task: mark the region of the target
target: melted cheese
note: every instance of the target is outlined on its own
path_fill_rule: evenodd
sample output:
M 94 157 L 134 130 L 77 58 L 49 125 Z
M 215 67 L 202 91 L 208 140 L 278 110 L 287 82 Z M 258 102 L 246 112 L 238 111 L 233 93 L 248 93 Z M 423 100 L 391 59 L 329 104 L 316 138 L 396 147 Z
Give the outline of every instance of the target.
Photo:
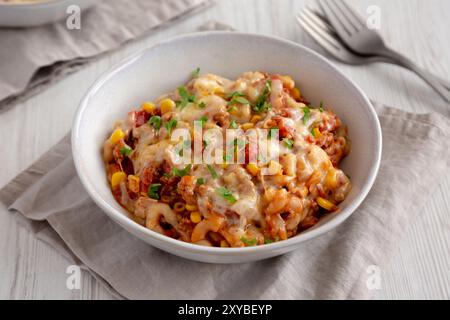
M 183 191 L 192 193 L 195 188 L 194 200 L 184 200 L 188 203 L 196 203 L 199 211 L 205 220 L 216 217 L 225 221 L 222 235 L 233 246 L 243 245 L 240 239 L 244 236 L 264 241 L 264 234 L 283 227 L 295 232 L 298 224 L 317 209 L 317 205 L 312 206 L 322 185 L 317 189 L 314 184 L 323 183 L 328 173 L 336 170 L 336 176 L 343 182 L 332 191 L 338 201 L 343 200 L 349 191 L 350 183 L 341 170 L 334 169 L 329 156 L 322 148 L 315 144 L 310 131 L 320 123 L 326 123 L 332 113 L 321 112 L 317 109 L 309 108 L 309 118 L 305 119 L 305 104 L 296 101 L 289 93 L 292 87 L 286 88 L 281 76 L 270 76 L 260 72 L 246 72 L 234 82 L 210 73 L 191 80 L 186 86 L 186 90 L 195 97 L 195 101 L 160 116 L 163 122 L 160 131 L 149 125 L 135 127 L 136 113 L 130 112 L 127 118 L 118 124 L 128 135 L 132 134 L 134 150 L 131 156 L 136 174 L 140 178 L 145 168 L 164 163 L 170 168 L 184 169 L 187 164 L 177 162 L 180 158 L 177 141 L 170 141 L 164 123 L 170 119 L 178 120 L 176 128 L 187 128 L 192 133 L 194 121 L 207 118 L 204 129 L 216 129 L 218 133 L 208 136 L 205 132 L 202 140 L 206 142 L 203 157 L 209 152 L 213 154 L 215 149 L 223 150 L 225 145 L 224 133 L 231 121 L 235 121 L 238 125 L 247 124 L 246 128 L 256 127 L 259 137 L 268 133 L 260 130 L 278 127 L 285 133 L 279 140 L 273 139 L 267 141 L 266 154 L 260 154 L 258 170 L 266 167 L 274 168 L 274 176 L 260 176 L 248 169 L 255 177 L 248 173 L 245 165 L 236 164 L 222 165 L 211 165 L 218 177 L 213 176 L 205 163 L 193 165 Z M 301 216 L 291 217 L 293 210 L 286 208 L 281 208 L 279 213 L 269 217 L 265 214 L 267 207 L 278 200 L 269 201 L 268 194 L 281 189 L 289 196 L 293 206 L 300 203 Z M 254 104 L 267 87 L 268 79 L 272 80 L 268 101 L 273 106 L 270 111 L 258 113 L 253 110 Z M 122 183 L 121 188 L 122 194 L 121 203 L 132 210 L 136 204 L 143 219 L 145 215 L 139 205 L 144 202 L 132 200 L 126 193 L 126 184 Z M 106 162 L 110 162 L 114 156 L 114 147 L 107 141 L 104 148 Z M 180 101 L 179 89 L 158 98 L 157 103 L 164 98 Z M 231 102 L 230 95 L 237 92 L 250 102 Z M 232 194 L 234 202 L 217 191 L 224 188 Z M 200 177 L 206 182 L 198 188 L 194 184 Z M 292 146 L 282 141 L 284 137 L 294 140 Z M 300 188 L 306 188 L 306 193 L 300 198 L 299 192 Z M 187 241 L 189 235 L 178 230 Z M 286 230 L 281 230 L 282 237 L 286 237 Z M 333 127 L 335 122 L 329 121 L 328 126 Z M 273 223 L 269 229 L 264 229 L 269 223 Z M 162 228 L 155 226 L 156 229 L 162 232 Z M 231 113 L 230 107 L 236 107 Z

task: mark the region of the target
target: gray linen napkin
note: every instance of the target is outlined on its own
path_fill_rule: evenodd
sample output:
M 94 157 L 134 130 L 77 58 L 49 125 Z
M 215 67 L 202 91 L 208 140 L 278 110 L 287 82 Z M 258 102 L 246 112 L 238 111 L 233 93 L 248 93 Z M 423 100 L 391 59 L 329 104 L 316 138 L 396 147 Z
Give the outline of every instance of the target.
M 117 48 L 125 42 L 140 37 L 150 30 L 207 5 L 211 0 L 109 0 L 100 2 L 93 7 L 81 13 L 81 30 L 67 30 L 65 21 L 40 27 L 23 29 L 0 29 L 0 61 L 9 63 L 0 63 L 0 110 L 5 109 L 41 91 L 50 84 L 77 70 L 91 61 L 94 57 Z
M 134 299 L 293 299 L 361 299 L 370 297 L 371 292 L 370 279 L 371 266 L 384 267 L 410 222 L 418 215 L 428 196 L 439 183 L 440 176 L 450 166 L 450 121 L 437 114 L 414 114 L 376 104 L 376 109 L 381 123 L 384 140 L 381 167 L 375 185 L 364 202 L 348 220 L 336 229 L 318 238 L 303 244 L 294 252 L 268 260 L 238 265 L 215 265 L 192 262 L 158 250 L 131 235 L 107 217 L 92 201 L 84 190 L 76 174 L 72 160 L 69 137 L 65 138 L 28 169 L 22 173 L 0 191 L 0 199 L 36 236 L 54 247 L 70 259 L 88 270 L 118 297 Z

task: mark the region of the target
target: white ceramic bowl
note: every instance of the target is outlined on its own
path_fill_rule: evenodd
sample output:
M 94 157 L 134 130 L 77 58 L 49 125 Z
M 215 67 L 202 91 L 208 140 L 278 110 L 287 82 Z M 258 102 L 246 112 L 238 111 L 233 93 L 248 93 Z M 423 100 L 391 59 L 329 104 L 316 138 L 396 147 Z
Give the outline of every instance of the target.
M 229 32 L 209 32 L 188 35 L 172 39 L 149 48 L 127 59 L 101 77 L 91 88 L 78 109 L 72 132 L 72 148 L 77 171 L 84 186 L 94 201 L 107 215 L 132 234 L 152 245 L 173 254 L 193 260 L 215 263 L 239 263 L 268 258 L 288 252 L 300 247 L 302 243 L 323 234 L 337 226 L 350 216 L 368 194 L 376 177 L 380 162 L 382 139 L 379 121 L 371 104 L 363 92 L 324 58 L 304 47 L 289 41 L 267 36 Z M 172 90 L 189 79 L 191 73 L 198 66 L 204 72 L 210 72 L 227 77 L 234 78 L 246 71 L 257 70 L 291 75 L 301 88 L 305 96 L 316 105 L 321 101 L 334 110 L 348 126 L 352 142 L 351 154 L 343 161 L 342 168 L 351 176 L 353 188 L 347 199 L 341 205 L 341 212 L 324 217 L 316 226 L 290 239 L 267 245 L 242 248 L 219 248 L 205 247 L 176 240 L 159 234 L 139 225 L 127 217 L 127 213 L 113 198 L 107 180 L 101 154 L 102 143 L 110 133 L 114 122 L 125 117 L 128 111 L 143 101 L 155 99 L 161 94 Z
M 0 3 L 0 27 L 29 27 L 41 25 L 58 21 L 68 16 L 66 10 L 71 5 L 75 5 L 79 6 L 81 10 L 85 9 L 95 4 L 95 0 L 42 0 L 44 1 L 25 3 Z

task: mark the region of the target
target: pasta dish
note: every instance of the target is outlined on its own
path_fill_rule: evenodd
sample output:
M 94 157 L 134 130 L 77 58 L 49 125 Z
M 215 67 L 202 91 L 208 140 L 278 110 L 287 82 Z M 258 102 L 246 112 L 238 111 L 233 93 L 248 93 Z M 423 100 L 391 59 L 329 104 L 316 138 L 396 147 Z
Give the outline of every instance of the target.
M 114 197 L 136 222 L 158 233 L 186 242 L 215 247 L 240 247 L 262 245 L 287 239 L 317 224 L 324 214 L 338 214 L 338 206 L 352 189 L 350 179 L 339 167 L 341 160 L 350 152 L 350 142 L 346 127 L 332 110 L 322 103 L 313 106 L 302 94 L 290 76 L 247 71 L 234 81 L 214 74 L 201 74 L 198 68 L 187 83 L 151 102 L 144 102 L 140 107 L 129 112 L 125 119 L 114 124 L 112 132 L 103 144 L 103 154 L 108 180 Z

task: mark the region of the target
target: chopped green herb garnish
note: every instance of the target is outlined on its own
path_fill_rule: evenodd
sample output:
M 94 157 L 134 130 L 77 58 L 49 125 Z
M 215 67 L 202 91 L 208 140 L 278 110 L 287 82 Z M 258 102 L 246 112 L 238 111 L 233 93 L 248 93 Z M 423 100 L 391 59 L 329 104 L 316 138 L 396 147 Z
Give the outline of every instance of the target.
M 233 194 L 227 188 L 223 187 L 216 189 L 216 193 L 221 196 L 230 203 L 233 204 L 238 200 L 233 196 Z
M 217 179 L 218 177 L 218 175 L 214 168 L 210 165 L 207 165 L 207 168 L 209 172 L 214 179 Z
M 278 242 L 280 240 L 278 236 L 277 235 L 274 239 L 266 238 L 265 237 L 264 243 L 266 244 L 275 243 L 273 242 Z
M 309 107 L 307 106 L 302 109 L 304 114 L 303 121 L 303 123 L 305 126 L 310 119 L 311 115 L 311 111 Z
M 283 139 L 284 144 L 285 144 L 288 149 L 293 149 L 294 143 L 294 141 L 290 139 Z
M 232 120 L 230 124 L 230 128 L 234 129 L 238 129 L 239 127 L 239 126 L 235 120 Z
M 270 139 L 272 139 L 274 136 L 276 132 L 278 132 L 279 129 L 275 128 L 271 128 L 270 130 L 269 128 L 268 137 Z
M 196 183 L 197 185 L 201 185 L 205 184 L 205 179 L 203 178 L 198 178 Z
M 149 197 L 153 199 L 158 200 L 160 199 L 160 197 L 158 193 L 160 188 L 161 188 L 161 184 L 159 183 L 155 183 L 157 184 L 151 184 L 148 189 L 148 191 L 147 193 Z
M 160 116 L 153 116 L 149 119 L 148 123 L 151 127 L 152 125 L 155 130 L 159 130 L 161 128 L 162 120 Z
M 253 108 L 254 111 L 259 113 L 268 111 L 272 108 L 271 104 L 267 102 L 267 98 L 268 98 L 271 92 L 271 80 L 267 80 L 265 86 L 265 87 L 262 93 L 258 98 Z
M 316 135 L 314 128 L 315 129 L 314 127 L 312 130 L 311 128 L 311 135 L 315 138 L 317 138 Z
M 320 104 L 319 110 L 320 112 L 324 112 L 323 101 L 321 101 Z
M 246 94 L 237 91 L 235 92 L 234 92 L 230 94 L 229 93 L 226 97 L 226 99 L 228 99 L 232 100 L 233 98 L 240 97 L 244 97 L 245 95 Z
M 206 106 L 206 105 L 203 101 L 199 103 L 198 106 L 200 109 L 204 109 Z
M 170 121 L 164 123 L 164 126 L 168 132 L 169 136 L 170 135 L 172 131 L 177 125 L 177 121 L 176 119 L 173 119 L 169 120 Z
M 208 121 L 208 117 L 204 116 L 203 116 L 198 120 L 202 123 L 201 124 L 202 129 L 207 121 Z
M 200 72 L 200 68 L 198 66 L 192 73 L 192 78 L 197 78 L 199 76 Z
M 253 246 L 257 245 L 257 240 L 256 238 L 252 239 L 248 239 L 244 237 L 240 237 L 242 238 L 240 240 L 247 246 Z
M 238 104 L 249 105 L 250 103 L 246 98 L 239 96 L 240 97 L 235 97 L 231 100 L 230 101 L 228 104 L 231 105 Z
M 128 156 L 132 153 L 133 149 L 128 146 L 125 146 L 121 148 L 120 151 L 121 155 Z
M 172 174 L 179 177 L 183 177 L 187 175 L 188 175 L 192 167 L 192 164 L 190 164 L 185 167 L 186 168 L 179 170 L 181 169 L 173 168 L 172 170 Z
M 238 110 L 236 106 L 232 106 L 226 110 L 230 113 L 235 112 Z
M 192 103 L 195 102 L 196 96 L 192 94 L 191 93 L 190 95 L 185 86 L 182 86 L 178 88 L 178 92 L 181 98 L 181 101 L 178 101 L 177 106 L 181 108 L 181 109 L 185 107 L 188 103 Z

